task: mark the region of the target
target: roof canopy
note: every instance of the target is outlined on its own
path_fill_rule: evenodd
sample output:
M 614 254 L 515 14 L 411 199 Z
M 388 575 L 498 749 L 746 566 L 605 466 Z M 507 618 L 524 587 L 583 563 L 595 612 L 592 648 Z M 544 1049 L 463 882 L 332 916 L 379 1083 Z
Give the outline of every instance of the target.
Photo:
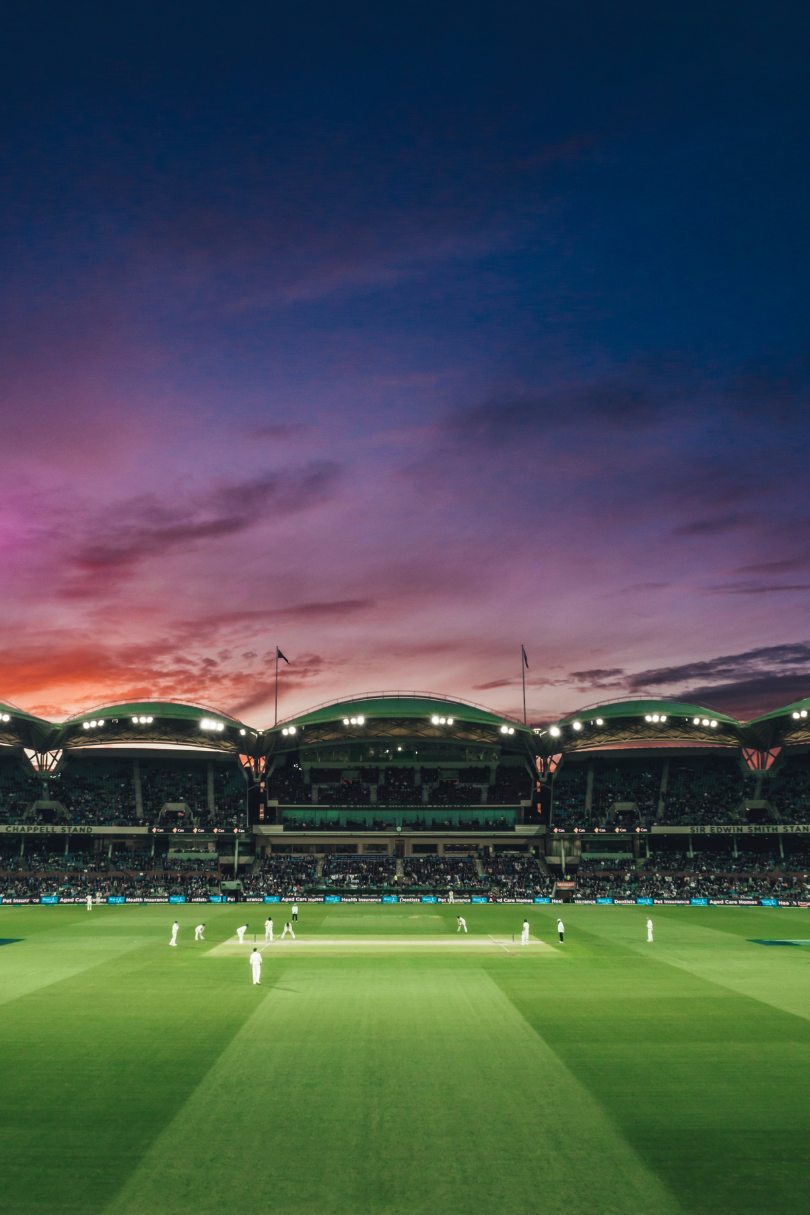
M 455 721 L 490 725 L 499 727 L 504 724 L 513 729 L 529 732 L 526 726 L 512 718 L 497 714 L 481 706 L 428 693 L 411 692 L 380 692 L 326 703 L 281 723 L 274 730 L 292 725 L 303 726 L 355 718 L 362 715 L 367 721 L 398 718 L 412 718 L 430 722 L 433 717 L 451 718 Z
M 141 748 L 172 746 L 211 749 L 242 753 L 250 753 L 259 733 L 247 727 L 231 716 L 205 706 L 173 701 L 129 700 L 96 707 L 68 719 L 55 729 L 55 745 L 72 749 L 90 746 Z
M 538 731 L 538 751 L 548 753 L 622 746 L 652 748 L 659 746 L 738 746 L 742 740 L 743 726 L 735 719 L 724 713 L 674 698 L 629 698 L 588 706 L 576 713 L 568 715 L 546 730 Z
M 187 702 L 133 700 L 95 707 L 69 717 L 64 724 L 83 721 L 90 718 L 107 720 L 117 718 L 148 716 L 155 718 L 186 720 L 198 720 L 203 717 L 213 716 L 232 725 L 241 726 L 241 722 L 220 710 Z
M 656 699 L 626 699 L 588 706 L 561 719 L 558 724 L 564 724 L 577 719 L 585 720 L 600 717 L 604 720 L 619 718 L 651 716 L 655 714 L 670 717 L 680 716 L 685 718 L 706 717 L 729 724 L 740 725 L 736 719 L 715 709 L 672 698 L 660 698 Z
M 748 724 L 753 725 L 782 718 L 787 718 L 791 720 L 801 719 L 803 711 L 805 717 L 810 715 L 810 698 L 805 698 L 752 719 Z

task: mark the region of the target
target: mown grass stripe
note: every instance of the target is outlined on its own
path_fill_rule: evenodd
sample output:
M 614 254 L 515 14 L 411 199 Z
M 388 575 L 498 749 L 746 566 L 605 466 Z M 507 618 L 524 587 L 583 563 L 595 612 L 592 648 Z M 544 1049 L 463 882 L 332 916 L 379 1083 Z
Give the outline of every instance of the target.
M 679 1208 L 660 1181 L 642 1165 L 607 1115 L 480 969 L 463 964 L 363 960 L 335 965 L 327 960 L 290 965 L 107 1209 L 106 1215 L 219 1215 L 223 1210 L 280 1215 L 471 1215 L 496 1211 L 501 1215 L 650 1215 L 675 1215 Z

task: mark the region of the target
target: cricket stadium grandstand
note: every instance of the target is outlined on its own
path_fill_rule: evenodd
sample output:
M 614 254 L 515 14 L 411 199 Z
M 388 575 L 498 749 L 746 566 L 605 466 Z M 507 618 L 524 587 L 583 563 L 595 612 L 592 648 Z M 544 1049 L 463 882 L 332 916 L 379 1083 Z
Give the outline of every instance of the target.
M 0 702 L 0 894 L 5 902 L 80 901 L 88 896 L 125 900 L 272 900 L 291 893 L 304 900 L 452 896 L 485 901 L 806 903 L 810 889 L 810 698 L 744 723 L 705 706 L 674 699 L 625 699 L 589 706 L 552 724 L 536 727 L 472 703 L 427 692 L 377 692 L 326 703 L 260 731 L 211 707 L 168 701 L 126 701 L 96 707 L 57 725 Z

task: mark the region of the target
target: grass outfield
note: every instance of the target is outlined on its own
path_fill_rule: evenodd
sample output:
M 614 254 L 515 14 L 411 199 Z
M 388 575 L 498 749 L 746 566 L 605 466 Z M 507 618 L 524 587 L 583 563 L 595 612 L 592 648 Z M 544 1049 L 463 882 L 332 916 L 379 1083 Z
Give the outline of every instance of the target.
M 518 944 L 523 906 L 302 905 L 296 939 L 266 948 L 261 987 L 252 986 L 246 946 L 235 944 L 235 927 L 247 919 L 258 931 L 266 910 L 262 905 L 51 907 L 0 907 L 0 999 L 0 1203 L 10 1215 L 545 1215 L 805 1214 L 810 1148 L 810 945 L 764 946 L 759 940 L 810 940 L 810 912 L 797 909 L 654 908 L 655 943 L 646 944 L 644 907 L 566 907 L 566 943 L 556 945 L 556 907 L 528 907 L 532 942 Z M 177 950 L 167 947 L 174 912 L 182 925 Z M 206 942 L 193 944 L 193 925 L 205 916 Z M 457 910 L 467 917 L 469 936 L 456 934 Z

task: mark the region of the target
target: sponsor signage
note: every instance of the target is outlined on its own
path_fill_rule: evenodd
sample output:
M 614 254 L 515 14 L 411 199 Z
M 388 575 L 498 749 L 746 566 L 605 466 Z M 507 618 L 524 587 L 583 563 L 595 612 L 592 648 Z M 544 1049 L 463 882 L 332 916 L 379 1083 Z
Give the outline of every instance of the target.
M 150 830 L 145 826 L 123 826 L 117 827 L 85 825 L 53 824 L 49 825 L 3 824 L 0 828 L 0 834 L 33 835 L 122 835 L 145 834 Z
M 769 835 L 775 834 L 788 835 L 810 835 L 810 824 L 725 824 L 721 825 L 670 826 L 658 825 L 651 827 L 652 834 L 732 835 L 736 834 Z
M 38 825 L 22 823 L 20 824 L 0 824 L 0 834 L 23 835 L 43 835 L 126 836 L 150 834 L 194 837 L 195 843 L 202 839 L 213 839 L 221 837 L 240 836 L 247 834 L 244 828 L 214 829 L 206 830 L 202 828 L 159 828 L 142 825 L 123 824 L 118 826 L 100 825 L 59 824 Z
M 574 902 L 580 905 L 617 905 L 694 906 L 791 907 L 808 908 L 810 904 L 807 900 L 792 900 L 769 898 L 747 899 L 743 898 L 713 899 L 706 897 L 695 897 L 688 899 L 666 899 L 645 897 L 622 899 L 607 897 L 575 898 Z M 221 903 L 236 902 L 236 896 L 212 895 L 187 898 L 183 896 L 106 896 L 93 902 L 110 904 Z M 418 903 L 422 902 L 452 905 L 449 900 L 432 896 L 386 896 L 359 899 L 345 896 L 330 895 L 323 897 L 298 897 L 297 903 Z M 47 895 L 38 897 L 0 897 L 0 905 L 24 905 L 85 904 L 86 896 L 70 896 Z M 498 899 L 489 899 L 483 896 L 454 898 L 453 904 L 474 904 L 499 903 Z M 509 901 L 518 903 L 551 904 L 563 904 L 563 899 L 545 896 L 537 896 L 532 899 Z M 242 901 L 252 903 L 278 903 L 282 901 L 279 896 L 248 896 Z M 283 900 L 291 904 L 294 899 Z

